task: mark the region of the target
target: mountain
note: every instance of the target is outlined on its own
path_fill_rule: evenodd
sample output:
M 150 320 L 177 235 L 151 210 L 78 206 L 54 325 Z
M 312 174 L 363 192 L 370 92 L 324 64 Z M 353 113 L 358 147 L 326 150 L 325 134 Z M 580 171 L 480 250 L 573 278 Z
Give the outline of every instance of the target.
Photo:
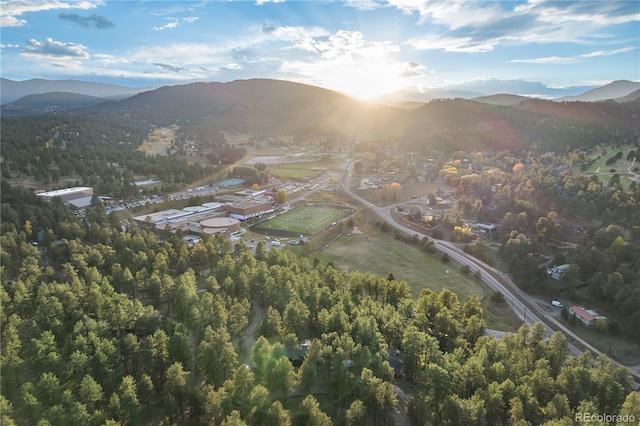
M 1 106 L 3 116 L 11 116 L 28 115 L 46 112 L 57 112 L 94 106 L 102 102 L 105 102 L 111 99 L 119 99 L 119 97 L 105 98 L 65 92 L 50 92 L 48 93 L 27 95 L 7 104 Z
M 568 96 L 558 99 L 560 101 L 584 101 L 588 102 L 608 100 L 624 97 L 637 90 L 640 89 L 640 82 L 634 82 L 626 80 L 618 80 L 605 85 L 585 92 L 576 96 Z
M 54 80 L 34 79 L 22 81 L 15 81 L 4 78 L 0 78 L 0 104 L 5 105 L 28 95 L 49 93 L 52 92 L 65 92 L 102 98 L 122 97 L 126 97 L 134 95 L 138 93 L 153 89 L 152 87 L 134 88 L 111 84 L 90 82 L 74 80 Z
M 628 102 L 632 102 L 638 100 L 640 97 L 640 89 L 638 89 L 628 95 L 618 98 L 615 99 L 615 101 L 621 103 Z
M 291 137 L 298 141 L 317 139 L 393 143 L 402 144 L 411 151 L 424 149 L 425 145 L 437 150 L 477 150 L 528 149 L 533 145 L 552 151 L 559 147 L 592 145 L 606 139 L 613 131 L 629 140 L 636 138 L 637 118 L 640 114 L 640 102 L 565 102 L 501 95 L 477 100 L 437 98 L 427 103 L 399 103 L 396 107 L 358 100 L 331 90 L 282 80 L 252 79 L 224 83 L 204 82 L 164 87 L 139 93 L 122 100 L 105 102 L 72 111 L 75 118 L 90 119 L 94 117 L 114 123 L 132 122 L 160 126 L 178 125 L 180 130 L 176 137 L 181 140 L 198 140 L 206 144 L 215 144 L 221 132 L 236 132 L 251 135 L 259 139 Z M 88 99 L 75 101 L 95 102 Z
M 99 114 L 103 116 L 110 114 L 114 117 L 126 116 L 130 119 L 145 120 L 158 125 L 170 125 L 175 123 L 207 126 L 210 131 L 218 130 L 248 132 L 259 134 L 274 134 L 305 135 L 313 134 L 336 135 L 350 135 L 354 137 L 370 137 L 396 134 L 401 122 L 400 116 L 403 111 L 389 106 L 357 100 L 348 96 L 326 89 L 287 81 L 264 79 L 250 79 L 224 83 L 214 82 L 204 82 L 175 86 L 168 86 L 141 93 L 118 102 L 107 102 L 85 110 L 85 114 Z
M 453 99 L 458 98 L 471 99 L 502 94 L 510 94 L 516 96 L 550 99 L 573 95 L 578 95 L 588 90 L 594 89 L 594 86 L 573 86 L 562 88 L 555 88 L 549 87 L 542 83 L 522 80 L 510 80 L 489 79 L 485 80 L 473 80 L 437 88 L 429 88 L 418 90 L 411 90 L 407 89 L 393 92 L 374 98 L 378 102 L 388 104 L 395 104 L 408 101 L 425 103 L 435 99 Z M 496 102 L 506 101 L 506 99 L 499 100 L 483 99 L 483 101 Z
M 404 102 L 411 102 L 426 103 L 436 99 L 453 99 L 458 98 L 469 99 L 484 95 L 484 92 L 477 92 L 461 90 L 447 89 L 426 89 L 423 91 L 405 89 L 403 90 L 396 91 L 373 98 L 372 101 L 384 104 L 391 105 L 400 104 Z
M 530 98 L 524 96 L 505 94 L 497 94 L 495 95 L 478 97 L 473 99 L 474 101 L 494 105 L 498 105 L 509 106 L 516 105 L 525 100 L 530 99 Z
M 577 95 L 591 89 L 595 88 L 595 86 L 571 86 L 560 88 L 549 87 L 545 83 L 528 81 L 520 79 L 511 80 L 487 79 L 485 80 L 473 80 L 449 86 L 450 89 L 471 91 L 479 93 L 483 95 L 509 94 L 537 98 L 550 99 L 554 99 L 565 96 Z
M 293 136 L 300 140 L 317 137 L 338 137 L 346 140 L 383 141 L 403 144 L 416 150 L 427 144 L 438 150 L 526 149 L 535 144 L 549 149 L 567 145 L 597 143 L 615 127 L 626 134 L 633 131 L 640 109 L 640 103 L 592 102 L 561 102 L 504 95 L 495 97 L 493 104 L 464 99 L 437 99 L 427 103 L 400 103 L 397 107 L 362 101 L 322 88 L 280 80 L 252 79 L 221 83 L 194 83 L 178 86 L 169 86 L 142 93 L 118 102 L 107 102 L 75 112 L 105 118 L 135 120 L 161 126 L 178 124 L 185 135 L 198 135 L 198 139 L 210 138 L 219 132 L 238 132 L 263 137 Z M 504 106 L 508 99 L 513 104 Z

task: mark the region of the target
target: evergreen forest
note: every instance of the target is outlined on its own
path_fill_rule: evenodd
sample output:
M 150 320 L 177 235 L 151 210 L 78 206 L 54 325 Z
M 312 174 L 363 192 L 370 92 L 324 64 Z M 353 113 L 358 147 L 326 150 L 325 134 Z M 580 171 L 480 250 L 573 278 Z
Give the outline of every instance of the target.
M 2 424 L 79 425 L 193 424 L 248 425 L 328 425 L 393 424 L 399 416 L 415 424 L 486 425 L 527 424 L 572 425 L 575 412 L 640 414 L 640 393 L 632 391 L 633 380 L 628 371 L 604 357 L 595 358 L 588 352 L 572 358 L 565 335 L 557 332 L 547 341 L 543 325 L 525 326 L 501 339 L 485 336 L 484 313 L 476 296 L 462 302 L 449 289 L 436 293 L 426 288 L 414 302 L 405 283 L 358 272 L 347 272 L 259 244 L 254 256 L 245 243 L 230 244 L 225 238 L 205 238 L 190 249 L 178 234 L 160 236 L 143 225 L 124 230 L 113 226 L 100 203 L 90 207 L 91 232 L 77 217 L 65 215 L 62 207 L 51 209 L 10 188 L 14 207 L 44 220 L 50 214 L 57 216 L 46 245 L 32 246 L 31 223 L 19 228 L 6 223 L 2 237 Z M 394 372 L 391 358 L 397 349 L 402 355 L 402 369 Z M 256 334 L 246 332 L 257 318 Z M 413 390 L 406 395 L 397 385 Z M 406 413 L 396 408 L 406 404 Z

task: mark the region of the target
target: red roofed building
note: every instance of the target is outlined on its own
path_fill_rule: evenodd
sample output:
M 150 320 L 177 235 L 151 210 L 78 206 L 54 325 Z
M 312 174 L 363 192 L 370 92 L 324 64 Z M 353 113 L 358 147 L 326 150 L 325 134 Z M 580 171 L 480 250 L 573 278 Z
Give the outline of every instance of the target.
M 577 306 L 571 306 L 569 310 L 570 314 L 576 318 L 582 323 L 586 326 L 595 326 L 596 320 L 601 319 L 606 320 L 606 317 L 599 314 L 592 310 L 590 310 Z

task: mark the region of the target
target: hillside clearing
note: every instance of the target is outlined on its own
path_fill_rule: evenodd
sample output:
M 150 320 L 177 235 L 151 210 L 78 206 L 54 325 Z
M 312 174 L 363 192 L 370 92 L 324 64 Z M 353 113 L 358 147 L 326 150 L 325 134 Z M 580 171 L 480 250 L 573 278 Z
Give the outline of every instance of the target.
M 347 267 L 351 270 L 357 270 L 371 273 L 386 277 L 389 273 L 393 273 L 395 279 L 407 282 L 416 300 L 423 288 L 430 288 L 438 293 L 445 288 L 455 292 L 462 303 L 474 293 L 480 297 L 484 296 L 484 288 L 472 279 L 463 275 L 453 266 L 443 262 L 418 248 L 407 244 L 395 239 L 390 235 L 382 233 L 376 233 L 375 235 L 361 234 L 344 235 L 333 243 L 325 250 L 318 254 L 318 258 L 324 263 L 332 262 L 336 267 Z

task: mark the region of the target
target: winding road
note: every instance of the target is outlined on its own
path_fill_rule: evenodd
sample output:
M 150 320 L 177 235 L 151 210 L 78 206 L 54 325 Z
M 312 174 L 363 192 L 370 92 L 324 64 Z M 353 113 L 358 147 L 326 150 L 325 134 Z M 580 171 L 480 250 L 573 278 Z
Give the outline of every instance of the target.
M 433 240 L 438 251 L 446 254 L 453 260 L 462 265 L 468 265 L 472 272 L 479 271 L 483 282 L 494 291 L 502 293 L 515 314 L 530 326 L 539 322 L 545 326 L 549 336 L 556 331 L 561 331 L 584 348 L 596 355 L 603 354 L 599 350 L 578 336 L 552 316 L 542 311 L 534 300 L 517 287 L 506 274 L 469 255 L 451 243 Z M 421 239 L 429 236 L 411 229 L 396 221 L 391 214 L 396 205 L 392 205 L 381 207 L 374 204 L 354 193 L 351 189 L 351 183 L 353 170 L 357 160 L 350 162 L 343 177 L 342 184 L 344 192 L 375 215 L 397 230 L 409 236 L 417 235 Z M 640 372 L 611 359 L 613 363 L 628 369 L 636 382 L 636 388 L 640 382 Z M 570 352 L 574 355 L 578 355 L 584 351 L 569 343 Z

